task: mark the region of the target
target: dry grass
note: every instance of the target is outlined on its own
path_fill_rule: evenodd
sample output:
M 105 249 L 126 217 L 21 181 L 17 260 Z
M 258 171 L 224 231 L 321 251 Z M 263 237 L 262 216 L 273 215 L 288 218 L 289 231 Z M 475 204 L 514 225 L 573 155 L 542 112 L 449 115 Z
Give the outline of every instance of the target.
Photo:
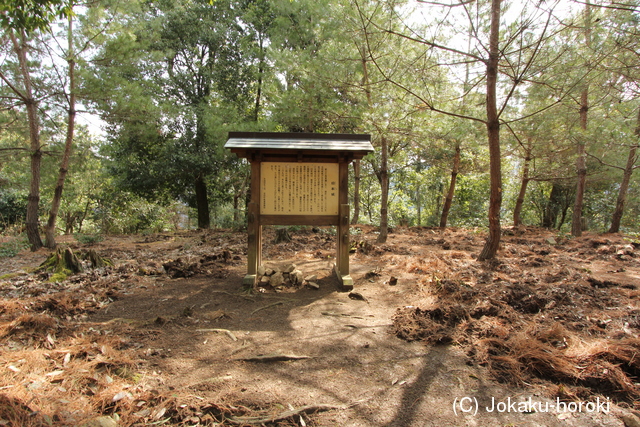
M 529 276 L 523 273 L 515 259 L 509 257 L 480 266 L 458 269 L 453 265 L 463 257 L 452 257 L 447 264 L 437 259 L 415 261 L 406 267 L 413 272 L 431 271 L 430 291 L 437 299 L 429 308 L 412 307 L 399 309 L 394 318 L 395 331 L 399 337 L 409 340 L 421 340 L 431 344 L 455 343 L 466 348 L 470 357 L 478 364 L 487 366 L 496 379 L 521 386 L 537 383 L 565 398 L 603 394 L 640 408 L 640 340 L 625 333 L 606 333 L 638 326 L 637 318 L 630 317 L 630 309 L 624 306 L 617 309 L 621 301 L 631 301 L 639 292 L 632 286 L 620 286 L 614 282 L 601 287 L 583 270 L 556 265 L 519 249 L 504 250 L 533 263 L 536 268 L 544 267 L 538 276 Z M 476 274 L 469 280 L 470 272 L 473 268 Z
M 191 425 L 188 420 L 198 420 L 199 425 L 218 425 L 227 416 L 253 413 L 250 409 L 246 411 L 234 406 L 204 404 L 200 400 L 189 403 L 172 397 L 161 385 L 163 380 L 154 371 L 148 372 L 136 357 L 136 352 L 120 337 L 129 335 L 128 325 L 111 322 L 107 324 L 79 324 L 60 318 L 68 312 L 70 298 L 63 299 L 46 313 L 34 313 L 33 308 L 43 309 L 39 302 L 17 305 L 11 303 L 0 305 L 0 425 L 15 427 L 76 426 L 101 416 L 117 415 L 119 426 L 168 425 Z M 49 296 L 38 301 L 48 301 Z
M 144 389 L 144 381 L 136 371 L 136 365 L 126 352 L 122 352 L 117 349 L 119 342 L 109 337 L 96 337 L 91 335 L 56 341 L 52 337 L 50 347 L 26 348 L 20 351 L 4 352 L 0 359 L 0 383 L 3 389 L 4 406 L 0 410 L 4 414 L 1 418 L 17 425 L 41 425 L 43 421 L 57 425 L 76 425 L 82 421 L 106 413 L 111 413 L 125 405 L 129 405 L 135 394 Z M 36 328 L 12 329 L 14 336 L 18 330 L 24 333 L 42 332 L 45 325 L 50 327 L 51 322 L 37 323 L 32 321 L 25 323 L 24 316 L 13 324 L 36 326 Z M 123 398 L 114 400 L 118 393 L 122 393 Z
M 39 337 L 43 340 L 46 339 L 46 335 L 50 334 L 56 330 L 58 326 L 58 321 L 54 318 L 46 314 L 29 314 L 20 315 L 17 319 L 0 325 L 0 338 L 4 338 L 13 335 L 19 334 L 23 335 L 26 334 Z

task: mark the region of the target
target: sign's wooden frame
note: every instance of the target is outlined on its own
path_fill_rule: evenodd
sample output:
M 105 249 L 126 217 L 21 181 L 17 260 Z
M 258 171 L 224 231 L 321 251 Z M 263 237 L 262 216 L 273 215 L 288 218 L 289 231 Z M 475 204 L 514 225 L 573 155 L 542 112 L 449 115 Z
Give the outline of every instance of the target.
M 250 132 L 230 132 L 225 147 L 242 158 L 247 158 L 251 166 L 250 200 L 248 206 L 248 268 L 243 283 L 248 286 L 254 286 L 257 279 L 257 271 L 262 262 L 262 248 L 263 242 L 262 229 L 263 225 L 300 225 L 337 226 L 337 251 L 335 271 L 344 289 L 349 290 L 353 288 L 353 281 L 350 275 L 349 256 L 349 233 L 348 168 L 350 163 L 373 151 L 369 135 Z M 261 162 L 338 163 L 338 215 L 303 215 L 289 214 L 285 215 L 261 214 L 260 204 L 261 198 Z

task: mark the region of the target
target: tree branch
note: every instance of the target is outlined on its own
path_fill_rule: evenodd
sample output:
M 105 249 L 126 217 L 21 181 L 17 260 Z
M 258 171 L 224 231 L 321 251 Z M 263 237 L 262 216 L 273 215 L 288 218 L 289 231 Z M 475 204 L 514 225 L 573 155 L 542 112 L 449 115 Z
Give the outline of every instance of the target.
M 624 171 L 626 169 L 623 167 L 611 164 L 608 163 L 603 161 L 603 160 L 588 152 L 586 152 L 587 156 L 594 159 L 600 163 L 600 165 Z M 634 170 L 638 168 L 640 168 L 640 165 L 637 165 L 633 167 Z
M 1 70 L 0 71 L 0 79 L 2 79 L 7 85 L 23 102 L 27 102 L 27 98 L 17 87 L 12 84 Z
M 485 123 L 485 120 L 478 118 L 436 108 L 432 103 L 419 94 L 400 83 L 389 77 L 387 73 L 383 70 L 378 61 L 374 56 L 371 46 L 370 34 L 367 29 L 369 24 L 370 24 L 377 28 L 380 28 L 368 18 L 364 16 L 364 14 L 358 2 L 355 2 L 360 18 L 365 37 L 366 48 L 369 54 L 369 57 L 376 68 L 381 74 L 386 82 L 395 86 L 407 93 L 413 96 L 424 104 L 428 110 L 454 117 Z M 388 34 L 393 34 L 384 30 L 382 31 Z M 474 58 L 473 54 L 467 56 Z
M 448 4 L 423 0 L 417 0 L 418 3 L 428 4 L 433 5 L 452 8 L 454 7 L 463 6 L 467 4 L 475 3 L 473 2 L 476 0 L 468 0 L 453 4 Z
M 601 5 L 590 3 L 584 2 L 577 0 L 573 0 L 575 3 L 583 5 L 589 5 L 590 7 L 594 7 L 606 9 L 620 10 L 625 11 L 636 12 L 639 10 L 636 6 L 628 4 L 621 4 L 616 2 L 612 2 L 611 5 Z
M 391 29 L 386 29 L 380 26 L 369 17 L 365 17 L 358 3 L 356 1 L 356 5 L 361 19 L 365 19 L 377 29 L 388 34 L 394 35 L 399 37 L 435 48 L 466 57 L 472 58 L 477 61 L 485 63 L 485 59 L 467 52 L 462 51 L 420 38 L 410 36 Z M 462 3 L 459 5 L 463 5 L 466 3 Z

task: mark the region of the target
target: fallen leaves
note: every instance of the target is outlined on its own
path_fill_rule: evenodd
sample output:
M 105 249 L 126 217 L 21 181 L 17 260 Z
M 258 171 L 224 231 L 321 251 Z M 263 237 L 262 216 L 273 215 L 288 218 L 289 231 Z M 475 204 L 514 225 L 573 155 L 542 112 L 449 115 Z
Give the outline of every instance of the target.
M 579 393 L 604 394 L 635 403 L 640 395 L 640 385 L 634 381 L 640 369 L 640 340 L 636 339 L 639 324 L 637 320 L 639 312 L 634 303 L 636 286 L 622 281 L 595 277 L 588 268 L 587 253 L 597 261 L 603 250 L 591 248 L 578 245 L 577 251 L 584 251 L 582 260 L 572 260 L 556 246 L 554 257 L 563 263 L 552 263 L 535 256 L 529 257 L 513 246 L 508 248 L 515 258 L 504 257 L 482 266 L 484 271 L 475 275 L 475 283 L 459 279 L 463 275 L 472 277 L 461 269 L 443 268 L 430 284 L 431 293 L 437 298 L 431 307 L 407 307 L 398 309 L 394 317 L 395 335 L 408 340 L 421 340 L 431 344 L 455 343 L 464 347 L 472 360 L 488 367 L 496 379 L 523 386 L 535 380 L 564 384 L 565 390 L 580 389 Z

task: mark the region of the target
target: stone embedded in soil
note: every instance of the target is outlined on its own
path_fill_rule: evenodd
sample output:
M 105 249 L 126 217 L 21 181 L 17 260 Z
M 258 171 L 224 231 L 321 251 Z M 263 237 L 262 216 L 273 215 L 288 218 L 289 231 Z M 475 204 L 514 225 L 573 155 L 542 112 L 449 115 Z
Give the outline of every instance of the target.
M 303 284 L 304 277 L 303 273 L 299 270 L 294 270 L 294 271 L 290 273 L 290 275 L 291 281 L 294 286 Z
M 625 425 L 625 427 L 640 427 L 640 418 L 639 418 L 635 415 L 630 413 L 626 413 L 621 415 L 621 419 L 622 419 Z
M 268 276 L 264 276 L 264 275 L 260 277 L 259 282 L 260 285 L 268 285 L 270 282 L 270 277 Z
M 93 419 L 84 423 L 79 426 L 82 427 L 117 427 L 118 425 L 116 421 L 112 418 L 108 416 L 102 416 Z
M 366 297 L 365 297 L 361 294 L 356 292 L 352 292 L 348 294 L 348 297 L 353 300 L 368 301 Z
M 305 277 L 303 272 L 297 269 L 296 264 L 289 264 L 281 270 L 277 268 L 273 269 L 261 266 L 257 269 L 258 284 L 263 287 L 269 285 L 275 289 L 283 286 L 292 287 L 302 286 L 309 281 L 317 281 L 317 276 L 313 275 L 306 278 Z
M 600 246 L 596 249 L 596 253 L 600 255 L 606 254 L 610 254 L 614 252 L 615 250 L 615 248 L 611 246 L 605 245 L 601 246 Z
M 275 272 L 270 278 L 270 285 L 275 288 L 276 287 L 281 286 L 284 282 L 284 277 L 282 273 L 280 272 Z

